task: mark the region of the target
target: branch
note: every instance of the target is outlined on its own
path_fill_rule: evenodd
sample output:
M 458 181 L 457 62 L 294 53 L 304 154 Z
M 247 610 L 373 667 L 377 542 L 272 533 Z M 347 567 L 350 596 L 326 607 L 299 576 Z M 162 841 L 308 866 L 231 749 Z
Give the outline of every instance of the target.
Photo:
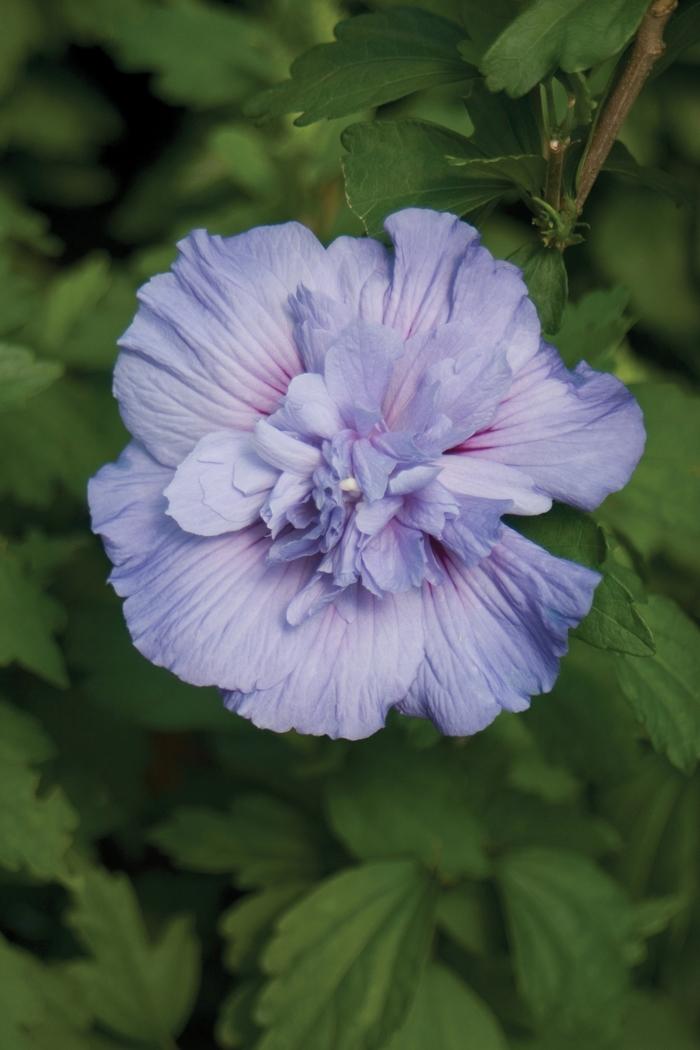
M 653 66 L 665 49 L 663 34 L 667 23 L 679 0 L 653 0 L 640 25 L 629 60 L 604 109 L 593 133 L 590 144 L 582 165 L 575 207 L 580 212 L 631 108 L 639 94 Z

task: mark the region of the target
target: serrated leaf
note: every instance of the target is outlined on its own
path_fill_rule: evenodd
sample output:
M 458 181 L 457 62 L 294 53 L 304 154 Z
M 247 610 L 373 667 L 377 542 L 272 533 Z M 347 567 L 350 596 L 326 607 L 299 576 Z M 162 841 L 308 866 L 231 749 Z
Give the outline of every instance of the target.
M 637 549 L 647 557 L 666 546 L 672 537 L 669 554 L 699 567 L 697 532 L 700 513 L 700 398 L 672 384 L 645 383 L 631 386 L 643 410 L 647 439 L 645 452 L 631 480 L 626 487 L 606 500 L 599 513 L 611 525 L 628 535 Z
M 671 599 L 651 595 L 645 611 L 656 640 L 656 652 L 647 661 L 624 656 L 617 664 L 619 683 L 638 719 L 645 725 L 656 749 L 665 753 L 673 764 L 687 772 L 692 772 L 700 758 L 700 630 Z
M 163 1045 L 168 1038 L 178 1034 L 188 1017 L 199 984 L 199 947 L 189 918 L 172 919 L 156 941 L 148 937 L 134 891 L 125 876 L 110 874 L 100 869 L 86 868 L 74 880 L 72 906 L 68 915 L 68 923 L 89 957 L 71 964 L 72 971 L 81 984 L 88 1002 L 95 1016 L 110 1029 L 124 1037 Z
M 335 26 L 335 43 L 317 45 L 296 59 L 291 68 L 291 79 L 268 90 L 248 104 L 247 111 L 252 117 L 301 113 L 294 123 L 303 126 L 324 118 L 337 118 L 401 98 L 406 95 L 438 85 L 464 80 L 470 75 L 470 69 L 460 57 L 457 47 L 463 35 L 459 26 L 419 8 L 400 8 L 359 15 Z
M 575 303 L 569 301 L 565 308 L 561 324 L 554 341 L 566 365 L 571 368 L 583 360 L 594 367 L 603 369 L 611 364 L 613 355 L 631 325 L 632 320 L 627 313 L 629 294 L 625 288 L 619 287 L 606 290 L 598 290 L 585 294 Z
M 255 970 L 258 958 L 265 942 L 270 937 L 275 920 L 303 895 L 312 889 L 312 882 L 297 882 L 275 884 L 245 896 L 222 914 L 217 928 L 225 941 L 224 962 L 231 971 Z
M 40 788 L 40 773 L 33 767 L 51 756 L 53 749 L 37 721 L 9 705 L 0 701 L 0 866 L 11 872 L 23 871 L 41 880 L 62 879 L 67 876 L 66 857 L 77 823 L 77 816 L 60 789 L 54 787 L 47 791 Z
M 236 874 L 236 882 L 243 887 L 263 886 L 292 881 L 314 881 L 321 869 L 320 851 L 322 840 L 315 824 L 297 809 L 270 796 L 251 794 L 238 797 L 228 813 L 194 806 L 182 807 L 174 810 L 167 820 L 152 832 L 150 838 L 180 866 L 196 871 Z
M 68 683 L 62 653 L 53 636 L 64 623 L 63 610 L 52 598 L 44 594 L 24 569 L 15 555 L 0 539 L 0 667 L 16 662 L 26 669 L 59 686 L 64 686 Z
M 442 965 L 431 963 L 425 969 L 414 1001 L 405 1023 L 386 1046 L 386 1050 L 423 1050 L 432 1045 L 442 1050 L 507 1050 L 508 1044 L 496 1018 L 484 1001 L 452 971 Z
M 640 657 L 651 655 L 655 649 L 654 635 L 634 602 L 632 594 L 613 569 L 606 568 L 602 579 L 595 592 L 591 611 L 573 634 L 590 645 Z
M 0 346 L 0 410 L 20 405 L 26 400 L 48 387 L 62 372 L 61 366 L 54 362 L 40 360 L 28 349 L 2 342 Z
M 535 0 L 508 25 L 484 54 L 480 67 L 492 92 L 504 90 L 511 96 L 521 96 L 558 67 L 567 72 L 578 72 L 594 66 L 618 52 L 632 37 L 648 6 L 648 0 Z
M 399 746 L 399 740 L 384 733 L 368 741 L 357 743 L 351 750 L 346 764 L 330 782 L 326 798 L 330 822 L 335 832 L 352 852 L 362 860 L 396 857 L 414 858 L 452 878 L 462 875 L 482 876 L 487 869 L 482 830 L 470 803 L 470 789 L 462 767 L 453 753 L 440 747 L 417 752 Z
M 248 979 L 237 984 L 222 1002 L 218 1013 L 215 1032 L 218 1045 L 227 1049 L 251 1047 L 255 1044 L 260 1032 L 253 1019 L 254 1005 L 260 990 L 261 983 L 259 979 Z
M 410 861 L 386 861 L 346 870 L 323 882 L 280 920 L 275 937 L 263 956 L 263 967 L 270 978 L 259 1000 L 255 1019 L 265 1029 L 257 1048 L 263 1050 L 379 1050 L 403 1020 L 415 994 L 433 931 L 436 886 L 427 874 Z
M 601 1039 L 615 1032 L 620 1022 L 627 988 L 630 951 L 634 943 L 633 912 L 622 890 L 587 858 L 562 850 L 529 848 L 512 853 L 503 859 L 499 874 L 519 988 L 536 1021 L 544 1027 Z
M 543 331 L 549 334 L 554 334 L 559 330 L 568 295 L 568 279 L 562 251 L 535 243 L 525 245 L 510 257 L 510 261 L 522 268 L 530 297 L 536 305 Z
M 503 161 L 519 163 L 519 179 L 530 179 L 539 158 L 500 158 L 485 160 L 470 140 L 437 125 L 417 120 L 352 124 L 340 137 L 348 153 L 343 162 L 348 202 L 364 223 L 370 234 L 381 233 L 383 219 L 392 212 L 408 206 L 428 207 L 463 215 L 493 204 L 505 196 L 522 195 L 522 183 L 514 182 L 512 169 L 503 167 Z

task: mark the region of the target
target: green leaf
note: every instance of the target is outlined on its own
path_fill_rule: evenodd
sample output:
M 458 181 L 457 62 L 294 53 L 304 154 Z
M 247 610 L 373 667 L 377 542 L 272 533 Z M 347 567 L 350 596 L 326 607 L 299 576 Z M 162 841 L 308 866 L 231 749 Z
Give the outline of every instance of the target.
M 652 992 L 637 992 L 631 999 L 619 1050 L 658 1050 L 662 1047 L 672 1050 L 700 1050 L 700 1043 L 691 1024 L 684 1016 L 671 996 Z
M 625 288 L 619 287 L 606 290 L 598 290 L 585 294 L 575 303 L 569 301 L 565 308 L 561 324 L 554 341 L 567 367 L 573 367 L 583 360 L 594 367 L 604 369 L 612 364 L 614 352 L 624 337 L 632 322 L 627 313 L 629 294 Z
M 0 496 L 9 494 L 20 503 L 35 507 L 45 507 L 57 492 L 66 490 L 84 506 L 87 479 L 105 462 L 115 458 L 127 439 L 113 401 L 106 389 L 98 389 L 86 381 L 63 378 L 22 406 L 0 414 L 0 446 L 5 451 L 0 461 Z
M 470 140 L 437 125 L 417 120 L 352 124 L 340 137 L 348 153 L 343 162 L 349 204 L 365 224 L 370 234 L 381 233 L 383 219 L 394 211 L 407 206 L 429 207 L 462 215 L 493 204 L 505 196 L 522 196 L 524 186 L 530 186 L 542 161 L 533 157 L 516 157 L 484 159 Z
M 637 549 L 647 557 L 666 546 L 672 538 L 669 555 L 700 567 L 697 539 L 697 530 L 700 517 L 700 398 L 671 384 L 644 383 L 631 387 L 643 410 L 647 437 L 645 452 L 627 487 L 606 500 L 599 513 L 611 526 L 628 535 Z
M 530 848 L 512 853 L 503 860 L 499 878 L 506 911 L 518 986 L 539 1025 L 600 1039 L 614 1032 L 619 1023 L 628 984 L 628 968 L 633 939 L 633 912 L 622 890 L 587 858 L 562 850 Z
M 165 670 L 150 663 L 134 647 L 125 624 L 120 601 L 103 585 L 108 569 L 101 558 L 94 569 L 84 561 L 81 566 L 82 585 L 71 598 L 66 645 L 68 661 L 82 672 L 82 687 L 97 704 L 131 723 L 148 728 L 171 731 L 201 729 L 232 730 L 236 720 L 222 705 L 220 694 L 214 689 L 196 688 L 178 680 Z M 93 591 L 87 591 L 86 583 L 89 571 L 94 572 Z
M 62 654 L 52 635 L 63 625 L 64 617 L 63 610 L 56 602 L 42 591 L 25 571 L 13 552 L 0 542 L 0 667 L 15 662 L 59 687 L 67 685 L 66 672 Z
M 434 1045 L 441 1050 L 507 1050 L 508 1045 L 497 1020 L 487 1005 L 461 980 L 449 968 L 431 962 L 425 969 L 413 1004 L 404 1025 L 386 1045 L 385 1050 L 423 1050 Z
M 257 1006 L 256 1021 L 266 1029 L 257 1050 L 351 1050 L 379 1050 L 404 1019 L 413 998 L 428 951 L 433 930 L 436 887 L 428 875 L 412 862 L 388 861 L 345 870 L 321 884 L 287 913 L 278 924 L 276 936 L 263 956 L 263 968 L 270 977 Z
M 33 352 L 25 348 L 0 342 L 0 411 L 21 404 L 27 399 L 42 391 L 61 375 L 62 369 L 58 363 L 37 360 Z
M 315 824 L 294 807 L 268 796 L 253 794 L 238 797 L 228 813 L 192 806 L 175 809 L 166 821 L 152 832 L 150 838 L 181 867 L 196 871 L 236 874 L 237 885 L 247 887 L 273 885 L 280 882 L 311 881 L 318 877 L 321 869 L 320 851 L 322 840 Z
M 694 769 L 700 756 L 700 630 L 670 599 L 651 595 L 645 612 L 654 634 L 657 651 L 648 661 L 625 657 L 617 663 L 620 686 L 638 718 L 647 728 L 655 748 L 666 754 L 673 764 L 688 773 Z
M 0 934 L 0 1044 L 7 1050 L 98 1050 L 97 1044 L 90 1039 L 87 1033 L 91 1018 L 81 994 L 81 988 L 64 966 L 45 965 L 28 952 L 11 944 Z
M 535 0 L 506 27 L 485 54 L 480 67 L 492 92 L 504 90 L 510 95 L 516 97 L 524 94 L 558 67 L 567 72 L 578 72 L 594 66 L 618 52 L 632 37 L 648 5 L 648 0 Z
M 175 0 L 167 5 L 158 5 L 137 0 L 93 0 L 87 5 L 81 0 L 66 0 L 66 12 L 86 40 L 101 42 L 115 53 L 119 65 L 126 69 L 151 72 L 155 75 L 154 90 L 167 101 L 199 108 L 230 104 L 266 84 L 281 66 L 282 53 L 275 35 L 260 21 L 221 5 L 199 3 L 192 0 Z
M 510 261 L 522 268 L 530 296 L 536 305 L 544 333 L 555 334 L 560 326 L 568 295 L 568 279 L 562 251 L 537 243 L 525 245 L 510 257 Z
M 54 750 L 37 721 L 4 702 L 0 702 L 0 865 L 11 872 L 24 871 L 41 880 L 62 879 L 67 877 L 66 857 L 77 822 L 77 816 L 59 788 L 40 791 L 40 773 L 33 767 L 51 757 Z
M 139 1041 L 151 1041 L 160 1046 L 170 1037 L 177 1035 L 188 1018 L 199 984 L 199 947 L 189 918 L 176 918 L 169 923 L 157 940 L 150 940 L 131 883 L 122 875 L 114 875 L 100 869 L 86 868 L 74 880 L 72 905 L 67 921 L 89 957 L 72 964 L 72 971 L 83 987 L 86 998 L 95 1016 L 110 1029 L 122 1036 Z
M 340 117 L 401 98 L 406 95 L 438 85 L 464 80 L 473 73 L 460 57 L 457 46 L 464 35 L 457 25 L 419 8 L 408 7 L 359 15 L 335 26 L 336 42 L 318 45 L 296 59 L 291 68 L 291 79 L 268 90 L 248 104 L 247 111 L 251 116 L 279 115 L 292 112 L 301 114 L 294 123 L 306 126 L 323 118 Z
M 511 791 L 497 791 L 488 806 L 486 818 L 490 831 L 490 843 L 492 848 L 500 852 L 505 848 L 532 846 L 569 849 L 595 857 L 610 853 L 620 847 L 620 839 L 614 828 L 607 822 L 591 815 L 572 805 L 553 805 L 533 796 Z
M 420 860 L 430 869 L 437 869 L 447 877 L 484 875 L 487 869 L 482 830 L 471 808 L 469 783 L 455 754 L 441 747 L 415 752 L 385 733 L 354 745 L 349 753 L 347 762 L 328 787 L 327 806 L 332 827 L 349 849 L 362 860 L 407 856 Z
M 518 13 L 517 0 L 492 0 L 486 5 L 480 0 L 462 0 L 462 17 L 470 39 L 461 42 L 459 50 L 468 62 L 478 66 L 484 53 Z
M 576 637 L 598 648 L 607 649 L 639 657 L 650 656 L 655 650 L 654 635 L 635 605 L 631 591 L 612 569 L 606 569 L 602 580 L 596 589 L 591 611 L 574 633 Z
M 602 531 L 592 518 L 575 509 L 562 505 L 557 505 L 547 514 L 531 518 L 508 518 L 507 522 L 528 538 L 558 557 L 565 558 L 601 572 L 602 578 L 595 590 L 591 612 L 571 634 L 598 648 L 643 656 L 647 656 L 654 651 L 653 633 L 635 605 L 632 592 L 616 572 L 615 564 L 609 561 L 605 564 L 605 539 Z
M 478 955 L 485 955 L 490 945 L 490 933 L 487 916 L 490 904 L 490 889 L 483 883 L 464 882 L 454 887 L 443 889 L 438 899 L 436 919 L 439 928 L 466 951 Z
M 227 1048 L 244 1048 L 256 1045 L 260 1030 L 253 1020 L 254 1005 L 260 990 L 260 980 L 250 979 L 237 983 L 221 1004 L 217 1018 L 215 1033 L 218 1045 Z
M 18 71 L 22 64 L 37 44 L 41 41 L 44 34 L 44 25 L 33 0 L 5 0 L 3 7 L 3 31 L 0 35 L 0 94 L 4 94 L 12 84 Z
M 259 129 L 241 123 L 220 126 L 213 131 L 209 138 L 209 147 L 222 163 L 226 173 L 233 183 L 255 198 L 260 197 L 264 199 L 277 198 L 283 190 L 281 172 L 270 153 L 269 143 Z
M 42 309 L 33 327 L 37 344 L 48 354 L 74 366 L 91 368 L 109 368 L 113 366 L 117 350 L 116 341 L 122 335 L 135 311 L 136 305 L 135 291 L 130 280 L 115 270 L 110 270 L 108 259 L 100 252 L 87 257 L 72 267 L 62 269 L 48 287 Z
M 601 529 L 591 517 L 566 505 L 556 504 L 548 513 L 533 517 L 507 517 L 507 523 L 533 542 L 543 547 L 555 556 L 573 561 L 591 568 L 599 568 L 605 556 L 605 540 Z
M 225 942 L 224 953 L 224 964 L 232 971 L 255 971 L 262 948 L 271 933 L 272 927 L 277 918 L 302 896 L 313 887 L 309 882 L 275 884 L 245 896 L 222 914 L 218 927 L 219 931 Z
M 469 139 L 483 157 L 534 155 L 541 156 L 541 137 L 536 108 L 530 98 L 512 100 L 503 95 L 491 93 L 480 80 L 470 84 L 465 103 L 475 130 Z

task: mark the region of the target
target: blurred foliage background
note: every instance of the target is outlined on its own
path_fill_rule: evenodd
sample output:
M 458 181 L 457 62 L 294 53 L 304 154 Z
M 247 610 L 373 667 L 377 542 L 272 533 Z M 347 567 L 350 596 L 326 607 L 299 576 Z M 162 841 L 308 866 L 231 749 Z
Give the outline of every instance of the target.
M 357 744 L 264 733 L 222 710 L 216 692 L 191 688 L 146 663 L 130 645 L 100 545 L 90 534 L 85 502 L 86 479 L 127 442 L 109 386 L 117 339 L 134 313 L 136 287 L 171 263 L 176 239 L 197 225 L 224 234 L 294 217 L 325 239 L 365 229 L 345 198 L 340 133 L 372 110 L 297 127 L 284 115 L 252 120 L 243 107 L 286 77 L 293 58 L 331 35 L 343 16 L 393 12 L 395 4 L 289 0 L 208 4 L 197 0 L 3 0 L 0 66 L 0 867 L 0 1046 L 5 1050 L 105 1050 L 116 1048 L 287 1050 L 697 1050 L 700 1046 L 700 654 L 698 570 L 700 255 L 697 166 L 700 159 L 700 50 L 695 43 L 660 65 L 623 129 L 622 140 L 636 159 L 674 177 L 681 205 L 652 184 L 601 175 L 585 210 L 584 242 L 566 250 L 570 298 L 557 341 L 569 364 L 585 356 L 637 386 L 649 429 L 648 455 L 630 487 L 602 508 L 608 548 L 628 608 L 626 632 L 600 648 L 592 634 L 574 641 L 554 693 L 469 740 L 442 740 L 423 722 L 398 719 L 374 740 Z M 468 88 L 458 80 L 385 103 L 380 119 L 432 121 L 464 137 L 473 131 Z M 518 195 L 504 194 L 477 214 L 488 247 L 509 256 L 532 236 L 529 212 Z M 426 0 L 421 6 L 463 28 L 498 15 L 508 4 Z M 696 3 L 681 4 L 686 42 L 699 27 Z

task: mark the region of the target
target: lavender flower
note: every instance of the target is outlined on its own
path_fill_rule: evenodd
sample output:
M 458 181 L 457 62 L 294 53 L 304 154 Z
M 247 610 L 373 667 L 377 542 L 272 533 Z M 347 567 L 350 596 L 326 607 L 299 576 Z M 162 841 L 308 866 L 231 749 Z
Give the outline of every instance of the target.
M 446 734 L 470 734 L 486 726 L 501 710 L 522 711 L 532 695 L 552 688 L 570 629 L 588 613 L 599 574 L 553 556 L 502 523 L 503 514 L 541 515 L 556 499 L 589 510 L 626 483 L 641 454 L 645 435 L 639 406 L 616 378 L 581 365 L 569 373 L 554 349 L 542 342 L 538 320 L 517 267 L 493 259 L 472 227 L 447 214 L 407 208 L 386 221 L 394 252 L 369 239 L 339 238 L 326 250 L 307 229 L 293 222 L 223 239 L 197 230 L 183 241 L 172 273 L 153 278 L 140 292 L 141 307 L 122 341 L 113 388 L 133 440 L 116 463 L 103 468 L 89 484 L 93 529 L 103 536 L 134 644 L 147 658 L 193 684 L 219 686 L 227 706 L 262 727 L 352 738 L 366 737 L 382 727 L 389 708 L 431 719 Z

